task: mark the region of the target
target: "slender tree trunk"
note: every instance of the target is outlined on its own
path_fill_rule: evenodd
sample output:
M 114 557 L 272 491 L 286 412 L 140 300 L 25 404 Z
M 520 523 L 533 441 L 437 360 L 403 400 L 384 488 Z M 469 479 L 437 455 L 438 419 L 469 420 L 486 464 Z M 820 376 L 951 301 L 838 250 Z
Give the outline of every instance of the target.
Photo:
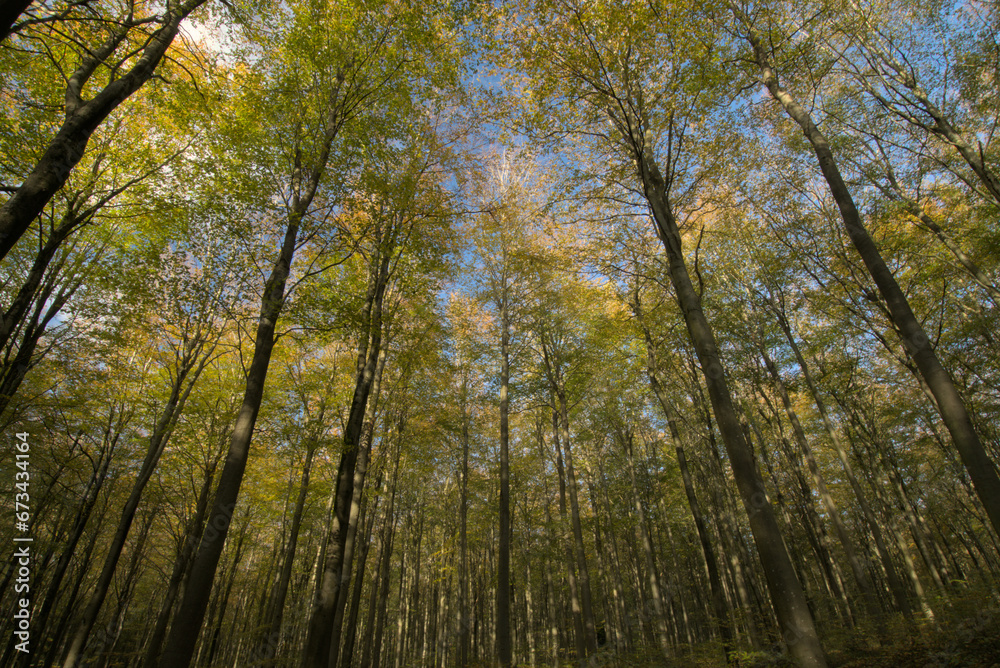
M 612 580 L 614 584 L 613 593 L 616 600 L 616 613 L 618 619 L 615 636 L 615 648 L 619 651 L 630 651 L 633 645 L 631 624 L 629 623 L 630 613 L 625 610 L 625 589 L 621 575 L 623 565 L 615 533 L 614 518 L 605 474 L 599 458 L 598 466 L 604 502 L 608 517 L 606 534 L 611 546 L 611 556 L 614 566 L 611 570 Z
M 174 602 L 188 571 L 188 566 L 195 553 L 198 539 L 202 534 L 204 520 L 208 507 L 216 463 L 213 463 L 207 471 L 196 504 L 195 512 L 189 521 L 178 552 L 160 611 L 153 630 L 146 644 L 143 666 L 155 666 L 158 661 L 163 640 L 166 634 Z
M 551 559 L 545 559 L 545 572 L 547 591 L 547 603 L 550 649 L 553 665 L 557 665 L 560 645 L 559 638 L 559 629 L 556 592 L 554 588 L 551 565 Z M 557 549 L 557 541 L 553 528 L 553 524 L 549 504 L 550 495 L 547 476 L 543 480 L 544 501 L 543 506 L 544 513 L 543 518 L 549 552 Z M 544 418 L 539 417 L 536 422 L 536 437 L 539 455 L 543 460 L 547 458 L 545 453 L 544 432 L 545 427 Z
M 761 79 L 771 95 L 800 127 L 813 148 L 822 171 L 841 214 L 847 232 L 885 302 L 892 320 L 936 401 L 939 410 L 995 531 L 1000 532 L 1000 475 L 982 445 L 952 379 L 939 360 L 929 338 L 910 307 L 909 303 L 864 225 L 848 188 L 841 175 L 827 139 L 814 123 L 809 112 L 781 87 L 760 37 L 736 5 L 731 5 L 736 16 L 744 25 L 761 73 Z
M 95 530 L 79 558 L 79 563 L 73 578 L 73 584 L 69 593 L 64 602 L 63 612 L 57 625 L 49 640 L 50 647 L 44 660 L 44 665 L 48 666 L 54 663 L 67 626 L 77 606 L 77 599 L 90 565 L 91 558 L 101 532 L 99 530 Z M 105 506 L 99 514 L 98 524 L 102 523 L 107 507 Z
M 628 472 L 632 495 L 643 551 L 652 601 L 656 618 L 655 622 L 660 649 L 665 658 L 669 659 L 671 654 L 666 622 L 666 614 L 662 603 L 659 579 L 654 557 L 652 544 L 646 516 L 636 480 L 635 465 L 633 453 L 633 436 L 630 430 L 627 434 L 618 433 L 620 443 L 625 452 L 628 462 Z
M 761 346 L 761 353 L 765 364 L 791 423 L 794 435 L 808 467 L 819 494 L 820 499 L 832 524 L 850 565 L 856 582 L 861 592 L 869 616 L 876 622 L 881 635 L 885 631 L 880 607 L 874 593 L 874 589 L 862 562 L 855 550 L 853 541 L 849 535 L 841 517 L 840 511 L 827 486 L 797 415 L 793 408 L 786 388 L 773 361 Z
M 508 311 L 507 296 L 505 292 L 501 312 L 501 356 L 499 408 L 500 412 L 499 495 L 499 542 L 498 553 L 496 625 L 497 653 L 502 668 L 509 668 L 512 664 L 512 654 L 510 620 L 511 611 L 510 596 L 510 540 L 511 530 L 509 464 L 509 395 L 510 321 Z
M 402 446 L 400 433 L 400 442 L 397 446 L 397 451 L 391 479 L 391 491 L 385 512 L 380 540 L 381 550 L 379 561 L 378 575 L 373 581 L 361 661 L 360 668 L 368 668 L 373 665 L 377 668 L 381 651 L 383 630 L 385 625 L 389 592 L 391 560 L 395 523 L 396 519 L 394 513 L 397 479 Z M 344 666 L 350 665 L 345 652 Z M 372 660 L 373 648 L 375 659 L 373 664 Z
M 365 421 L 366 426 L 362 435 L 353 474 L 351 502 L 343 551 L 337 602 L 334 612 L 332 628 L 329 632 L 330 654 L 329 665 L 333 668 L 337 665 L 340 647 L 340 639 L 352 572 L 353 555 L 355 547 L 358 523 L 362 521 L 365 510 L 365 485 L 369 462 L 382 376 L 386 359 L 386 350 L 380 346 L 378 358 L 366 408 Z M 358 575 L 363 577 L 363 572 Z
M 392 524 L 388 528 L 388 540 L 383 547 L 383 557 L 380 581 L 381 587 L 378 603 L 378 617 L 371 645 L 366 644 L 365 650 L 361 664 L 361 668 L 379 668 L 382 662 L 384 641 L 383 640 L 388 614 L 388 603 L 390 592 L 391 570 L 391 557 L 395 533 L 394 528 L 395 517 L 389 520 Z M 399 585 L 401 593 L 406 573 L 405 549 L 400 553 Z M 370 665 L 368 659 L 370 650 L 372 658 Z
M 214 349 L 212 345 L 205 351 L 205 341 L 194 338 L 185 341 L 182 355 L 173 378 L 170 396 L 150 436 L 147 453 L 122 512 L 120 520 L 93 592 L 84 610 L 80 625 L 64 657 L 63 668 L 74 668 L 82 652 L 105 599 L 127 539 L 144 490 L 154 471 L 185 403 Z M 189 373 L 192 377 L 187 381 Z
M 643 330 L 647 351 L 647 373 L 651 387 L 666 417 L 670 436 L 675 448 L 689 506 L 694 519 L 710 584 L 715 621 L 722 639 L 723 652 L 728 663 L 732 660 L 730 654 L 734 648 L 732 626 L 715 554 L 696 495 L 682 444 L 676 417 L 668 402 L 658 375 L 658 363 L 652 336 L 643 318 L 642 308 L 637 294 L 632 307 Z
M 576 478 L 569 435 L 569 425 L 568 408 L 564 389 L 560 388 L 557 395 L 559 408 L 561 444 L 565 457 L 567 484 L 570 507 L 571 523 L 577 564 L 578 568 L 583 618 L 586 636 L 585 637 L 588 654 L 596 653 L 596 625 L 594 617 L 589 570 L 583 540 L 583 536 L 578 496 L 578 486 Z
M 319 596 L 310 622 L 306 645 L 301 664 L 302 668 L 327 668 L 330 662 L 332 641 L 330 630 L 333 625 L 343 569 L 350 569 L 351 565 L 344 560 L 354 491 L 354 480 L 359 451 L 364 445 L 361 440 L 370 393 L 377 378 L 379 359 L 384 359 L 382 349 L 382 314 L 383 300 L 388 283 L 391 252 L 384 251 L 373 259 L 366 308 L 370 316 L 359 338 L 358 361 L 353 398 L 344 431 L 342 448 L 334 497 L 334 514 L 332 526 L 328 536 L 324 568 L 318 592 Z
M 835 451 L 840 460 L 866 522 L 873 536 L 876 549 L 887 576 L 890 591 L 899 610 L 909 617 L 911 613 L 909 602 L 902 582 L 899 578 L 888 549 L 884 542 L 883 534 L 866 496 L 856 476 L 839 432 L 834 425 L 826 406 L 812 376 L 809 366 L 802 354 L 784 314 L 779 311 L 773 302 L 768 303 L 772 309 L 796 359 Z
M 559 441 L 560 421 L 558 410 L 553 409 L 553 438 L 555 451 L 559 484 L 559 497 L 560 523 L 563 528 L 559 531 L 559 536 L 564 547 L 572 617 L 575 634 L 576 658 L 580 661 L 584 660 L 587 655 L 587 646 L 582 606 L 580 600 L 575 570 L 576 560 L 572 543 L 565 535 L 565 528 L 569 521 L 567 506 L 566 481 L 563 462 L 562 449 Z
M 300 217 L 309 206 L 305 204 L 290 215 L 281 249 L 264 290 L 256 336 L 254 353 L 246 381 L 245 393 L 232 435 L 229 450 L 215 495 L 208 524 L 195 557 L 187 584 L 162 655 L 159 661 L 159 668 L 188 668 L 200 633 L 214 578 L 236 504 L 248 458 L 252 435 L 263 396 L 264 385 L 274 343 L 275 326 L 284 302 L 286 283 L 294 253 Z
M 459 511 L 460 535 L 459 605 L 459 667 L 465 668 L 469 665 L 470 641 L 469 578 L 468 549 L 468 538 L 467 533 L 468 515 L 469 435 L 469 421 L 467 396 L 468 390 L 468 376 L 463 373 L 462 386 L 461 425 L 462 433 L 461 490 L 460 507 Z
M 318 444 L 316 440 L 310 440 L 303 466 L 299 490 L 292 518 L 289 534 L 282 561 L 282 567 L 271 598 L 271 612 L 267 634 L 261 641 L 260 655 L 264 661 L 274 660 L 278 648 L 284 616 L 285 601 L 292 575 L 299 533 L 310 481 L 311 467 Z M 319 420 L 322 422 L 322 413 Z
M 701 308 L 701 297 L 695 290 L 686 267 L 679 229 L 670 207 L 666 185 L 656 166 L 640 152 L 638 156 L 641 177 L 647 200 L 650 204 L 659 235 L 668 256 L 670 277 L 683 316 L 705 378 L 714 413 L 725 443 L 736 482 L 760 556 L 772 602 L 785 641 L 791 654 L 803 668 L 825 668 L 826 661 L 802 587 L 796 575 L 752 452 L 740 426 L 712 329 Z
M 594 545 L 598 568 L 598 578 L 600 582 L 605 583 L 605 591 L 607 590 L 610 570 L 609 566 L 610 556 L 604 542 L 604 534 L 600 514 L 599 498 L 596 492 L 592 472 L 588 470 L 586 478 L 587 489 L 593 510 L 594 530 Z M 618 592 L 615 586 L 611 584 L 612 595 L 603 597 L 604 620 L 603 629 L 604 638 L 601 637 L 601 628 L 598 629 L 597 645 L 601 647 L 607 643 L 609 639 L 614 643 L 616 624 Z
M 357 561 L 357 576 L 354 581 L 350 604 L 350 611 L 345 622 L 346 635 L 344 639 L 339 663 L 347 668 L 351 667 L 356 639 L 357 627 L 357 621 L 360 614 L 360 607 L 365 579 L 365 570 L 370 548 L 371 538 L 377 514 L 379 496 L 370 512 L 371 516 L 363 527 L 364 537 L 361 543 Z M 378 488 L 381 484 L 381 470 L 376 478 L 374 487 Z M 362 518 L 359 518 L 359 525 L 362 525 Z

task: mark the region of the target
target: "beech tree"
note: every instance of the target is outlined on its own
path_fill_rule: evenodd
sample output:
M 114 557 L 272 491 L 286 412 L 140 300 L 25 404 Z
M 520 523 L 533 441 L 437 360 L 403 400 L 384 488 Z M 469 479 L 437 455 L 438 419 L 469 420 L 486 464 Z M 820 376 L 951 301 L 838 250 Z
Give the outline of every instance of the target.
M 433 667 L 461 665 L 634 666 L 990 664 L 997 657 L 1000 545 L 988 494 L 1000 452 L 996 209 L 996 8 L 984 2 L 692 3 L 681 0 L 399 4 L 298 0 L 266 8 L 254 3 L 194 6 L 165 45 L 182 5 L 93 2 L 14 4 L 0 18 L 0 188 L 11 203 L 62 128 L 164 49 L 151 75 L 94 124 L 74 166 L 11 245 L 0 270 L 0 430 L 15 447 L 0 449 L 0 499 L 17 512 L 0 537 L 29 547 L 31 563 L 0 563 L 0 606 L 28 613 L 30 641 L 21 642 L 24 615 L 0 617 L 0 663 L 32 668 L 51 665 Z
M 741 8 L 733 5 L 734 14 L 742 24 L 760 70 L 761 80 L 771 95 L 799 125 L 813 149 L 844 222 L 848 235 L 873 279 L 899 332 L 923 379 L 933 394 L 939 410 L 995 529 L 1000 532 L 1000 475 L 986 453 L 968 415 L 964 403 L 948 373 L 940 362 L 927 335 L 864 225 L 855 202 L 841 174 L 827 138 L 815 124 L 807 110 L 780 84 L 761 35 Z
M 86 30 L 76 34 L 69 33 L 66 45 L 43 45 L 39 51 L 47 55 L 67 48 L 76 54 L 71 67 L 61 58 L 52 59 L 56 77 L 65 82 L 62 105 L 65 117 L 54 137 L 49 138 L 33 165 L 11 175 L 22 181 L 0 208 L 0 258 L 5 257 L 56 193 L 65 183 L 70 173 L 83 156 L 92 135 L 114 110 L 151 79 L 179 31 L 181 22 L 202 5 L 206 0 L 193 0 L 179 4 L 168 3 L 162 13 L 136 14 L 134 5 L 119 13 L 109 7 L 109 16 L 99 16 L 97 30 Z M 110 75 L 110 82 L 102 87 L 94 85 L 98 76 Z M 64 18 L 56 24 L 55 36 L 64 37 L 58 29 Z M 81 3 L 85 14 L 91 10 L 90 3 Z M 40 25 L 43 31 L 52 26 L 44 22 Z
M 605 115 L 611 132 L 599 132 L 611 146 L 624 148 L 623 158 L 631 162 L 670 262 L 670 279 L 706 381 L 715 414 L 733 466 L 743 503 L 749 516 L 779 622 L 791 639 L 790 650 L 802 665 L 827 665 L 806 600 L 789 558 L 748 443 L 740 424 L 712 329 L 702 311 L 700 295 L 696 292 L 686 265 L 672 194 L 688 187 L 688 197 L 703 177 L 685 155 L 688 123 L 712 112 L 710 93 L 676 100 L 677 106 L 660 110 L 647 105 L 646 99 L 660 104 L 672 102 L 644 89 L 644 69 L 652 55 L 639 50 L 641 36 L 653 40 L 638 17 L 632 25 L 635 34 L 626 33 L 624 43 L 606 42 L 611 17 L 580 5 L 567 7 L 551 19 L 578 35 L 585 49 L 572 61 L 542 41 L 532 58 L 554 61 L 558 73 L 580 88 L 561 94 L 565 97 L 582 97 L 588 100 L 588 113 Z M 684 63 L 668 64 L 678 92 L 684 91 Z M 657 152 L 661 152 L 665 173 L 661 172 Z M 652 113 L 654 109 L 663 115 L 655 118 Z M 707 48 L 695 42 L 691 48 Z M 654 80 L 662 71 L 653 70 Z

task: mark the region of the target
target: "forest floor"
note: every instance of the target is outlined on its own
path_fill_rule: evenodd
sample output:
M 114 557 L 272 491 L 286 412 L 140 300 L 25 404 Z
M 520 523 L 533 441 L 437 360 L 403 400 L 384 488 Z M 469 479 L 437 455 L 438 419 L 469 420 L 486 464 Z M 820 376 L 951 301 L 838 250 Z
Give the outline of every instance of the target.
M 936 626 L 928 624 L 910 630 L 900 627 L 889 630 L 890 639 L 876 648 L 867 643 L 856 633 L 824 639 L 831 668 L 1000 668 L 1000 610 L 985 610 Z M 656 654 L 621 656 L 603 649 L 578 668 L 726 668 L 719 646 L 701 645 L 667 662 Z M 743 651 L 738 653 L 736 663 L 729 665 L 741 668 L 795 668 L 795 664 L 778 652 L 763 652 Z

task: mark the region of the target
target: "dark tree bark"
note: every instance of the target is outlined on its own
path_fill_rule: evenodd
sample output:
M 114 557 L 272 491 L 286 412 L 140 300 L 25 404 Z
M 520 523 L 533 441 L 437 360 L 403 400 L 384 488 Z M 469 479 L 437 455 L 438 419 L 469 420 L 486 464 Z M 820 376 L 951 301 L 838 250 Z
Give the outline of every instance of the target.
M 646 322 L 637 290 L 630 305 L 643 331 L 647 353 L 647 374 L 651 388 L 666 417 L 671 440 L 675 447 L 678 463 L 684 483 L 686 496 L 694 519 L 709 579 L 715 620 L 722 640 L 723 650 L 727 663 L 732 661 L 731 654 L 733 648 L 733 629 L 714 550 L 697 498 L 683 447 L 675 413 L 668 401 L 659 378 L 659 370 L 656 347 Z
M 301 523 L 308 491 L 313 460 L 318 444 L 317 440 L 310 440 L 302 470 L 299 491 L 294 509 L 287 543 L 282 560 L 282 566 L 270 600 L 271 611 L 267 634 L 261 641 L 259 655 L 265 661 L 274 660 L 281 636 L 281 631 L 284 615 L 285 602 L 291 580 Z M 321 410 L 319 420 L 321 424 L 323 419 Z
M 11 33 L 14 26 L 18 19 L 27 9 L 31 4 L 33 0 L 4 0 L 0 5 L 0 41 L 5 40 Z
M 665 658 L 669 658 L 671 654 L 667 628 L 667 616 L 663 606 L 658 571 L 656 565 L 647 517 L 640 496 L 637 482 L 633 449 L 633 434 L 630 427 L 627 431 L 619 430 L 617 436 L 620 445 L 625 453 L 628 464 L 628 471 L 633 503 L 640 535 L 650 591 L 650 597 L 653 603 L 653 610 L 656 616 L 656 633 L 660 649 Z
M 395 501 L 399 464 L 402 447 L 402 433 L 405 422 L 401 417 L 397 430 L 400 441 L 398 445 L 391 480 L 391 491 L 385 512 L 380 541 L 381 545 L 381 553 L 379 558 L 378 577 L 373 581 L 371 598 L 361 659 L 360 668 L 378 668 L 386 619 L 391 575 L 391 560 L 396 521 L 395 510 Z M 401 564 L 400 579 L 403 573 Z
M 340 665 L 350 668 L 352 664 L 357 632 L 357 622 L 361 612 L 361 604 L 365 580 L 365 571 L 371 545 L 371 539 L 376 521 L 379 501 L 385 494 L 387 486 L 381 482 L 383 470 L 379 470 L 373 489 L 382 486 L 382 493 L 376 497 L 372 508 L 367 513 L 371 515 L 364 524 L 364 517 L 359 518 L 359 526 L 363 524 L 363 536 L 360 543 L 356 569 L 357 573 L 353 584 L 349 610 L 344 623 L 345 635 L 339 657 Z
M 301 668 L 327 668 L 332 651 L 332 640 L 330 632 L 334 619 L 343 569 L 352 567 L 344 559 L 349 530 L 350 515 L 354 490 L 354 478 L 359 452 L 363 445 L 361 438 L 371 390 L 376 378 L 382 345 L 383 327 L 383 301 L 389 278 L 393 243 L 373 257 L 365 310 L 369 315 L 359 339 L 357 368 L 354 394 L 345 428 L 334 496 L 334 515 L 331 529 L 327 539 L 325 561 L 318 591 L 318 596 L 309 626 L 306 647 L 302 657 Z M 379 246 L 387 242 L 380 238 L 375 242 Z
M 347 75 L 342 67 L 336 74 L 336 79 L 324 120 L 323 137 L 318 154 L 311 165 L 301 165 L 301 152 L 296 153 L 291 182 L 292 199 L 287 213 L 284 239 L 263 290 L 253 357 L 247 374 L 244 394 L 230 442 L 230 447 L 214 498 L 210 518 L 194 561 L 189 579 L 159 664 L 160 668 L 188 668 L 199 636 L 213 582 L 238 497 L 248 459 L 252 436 L 263 396 L 264 386 L 275 340 L 275 327 L 285 302 L 285 288 L 295 251 L 300 224 L 309 211 L 327 167 L 333 142 L 357 103 L 353 99 L 355 92 L 342 90 Z
M 340 649 L 340 639 L 352 572 L 352 565 L 358 526 L 363 523 L 367 499 L 364 494 L 370 458 L 382 377 L 386 360 L 385 346 L 381 346 L 366 411 L 364 432 L 361 437 L 353 478 L 353 488 L 347 526 L 337 598 L 332 628 L 329 632 L 331 649 L 330 664 L 331 668 L 337 668 Z M 363 578 L 363 568 L 359 566 L 359 578 Z
M 637 162 L 646 198 L 652 210 L 658 233 L 668 256 L 670 279 L 706 382 L 714 413 L 727 450 L 739 493 L 749 517 L 750 525 L 760 555 L 765 577 L 783 637 L 792 656 L 805 668 L 826 667 L 826 661 L 804 593 L 791 561 L 752 452 L 741 427 L 721 362 L 721 356 L 711 327 L 701 308 L 701 297 L 695 290 L 686 266 L 679 230 L 669 203 L 668 186 L 656 166 L 637 145 Z
M 196 331 L 192 337 L 186 334 L 172 379 L 171 393 L 150 436 L 146 455 L 121 514 L 118 526 L 110 544 L 102 569 L 82 616 L 79 627 L 64 656 L 62 668 L 74 668 L 82 654 L 88 638 L 106 597 L 127 539 L 144 490 L 157 465 L 175 424 L 190 393 L 214 350 L 214 345 L 206 347 L 207 342 Z
M 39 350 L 39 344 L 49 325 L 58 314 L 66 303 L 81 286 L 84 279 L 83 275 L 60 276 L 67 258 L 63 257 L 51 271 L 43 283 L 34 295 L 34 307 L 29 315 L 21 324 L 21 339 L 15 347 L 12 341 L 8 341 L 8 348 L 0 370 L 0 415 L 7 409 L 22 383 L 28 371 L 36 365 L 51 348 L 51 344 Z
M 284 302 L 284 288 L 294 253 L 299 221 L 304 209 L 290 216 L 282 246 L 264 290 L 253 358 L 248 372 L 244 396 L 231 439 L 229 451 L 222 471 L 207 525 L 194 561 L 191 573 L 159 663 L 162 668 L 186 668 L 190 664 L 201 628 L 218 564 L 235 508 L 248 458 L 251 440 L 264 391 L 264 384 L 274 344 L 275 325 Z
M 745 15 L 735 5 L 731 5 L 734 13 L 747 32 L 746 36 L 752 47 L 762 82 L 772 96 L 799 126 L 812 147 L 839 210 L 848 235 L 881 294 L 892 320 L 926 384 L 930 388 L 942 417 L 995 531 L 1000 532 L 1000 475 L 984 448 L 952 379 L 939 360 L 929 338 L 913 312 L 906 297 L 864 225 L 852 196 L 840 172 L 827 138 L 814 123 L 811 116 L 779 82 L 762 39 Z
M 501 307 L 501 359 L 499 405 L 500 414 L 499 491 L 499 541 L 498 552 L 496 632 L 497 636 L 497 652 L 502 668 L 509 668 L 512 664 L 512 646 L 510 624 L 510 540 L 511 523 L 509 471 L 509 408 L 510 360 L 511 328 L 507 288 L 503 285 L 503 297 Z
M 565 535 L 565 527 L 571 523 L 567 507 L 567 485 L 561 445 L 559 436 L 561 422 L 558 410 L 553 409 L 552 421 L 553 425 L 553 444 L 556 457 L 557 473 L 559 484 L 559 505 L 561 529 L 559 535 L 565 550 L 566 577 L 569 586 L 571 613 L 575 632 L 574 636 L 577 658 L 582 661 L 586 656 L 588 650 L 586 636 L 586 629 L 583 616 L 583 607 L 580 600 L 579 589 L 576 574 L 576 560 L 573 541 Z
M 873 586 L 861 560 L 856 553 L 853 540 L 848 533 L 841 516 L 840 511 L 827 486 L 797 415 L 793 408 L 787 390 L 775 364 L 761 344 L 760 351 L 765 365 L 791 424 L 796 441 L 805 460 L 824 507 L 850 565 L 856 582 L 861 592 L 868 615 L 876 623 L 880 633 L 884 633 L 881 610 L 874 592 Z
M 188 568 L 193 558 L 201 536 L 212 490 L 212 484 L 218 460 L 214 460 L 207 469 L 197 500 L 194 513 L 188 521 L 182 537 L 163 601 L 152 632 L 147 640 L 142 665 L 147 667 L 156 666 L 159 660 L 160 652 L 170 621 L 170 614 L 177 596 L 188 573 Z
M 100 124 L 123 102 L 138 90 L 151 78 L 179 30 L 181 21 L 207 0 L 189 0 L 179 4 L 170 3 L 160 20 L 161 25 L 146 42 L 133 66 L 125 73 L 113 79 L 89 100 L 82 99 L 82 91 L 97 70 L 127 38 L 129 32 L 142 22 L 139 18 L 124 21 L 105 42 L 88 53 L 68 80 L 65 99 L 66 117 L 61 127 L 20 187 L 0 208 L 0 260 L 6 255 L 68 178 L 70 173 L 83 156 L 91 136 Z

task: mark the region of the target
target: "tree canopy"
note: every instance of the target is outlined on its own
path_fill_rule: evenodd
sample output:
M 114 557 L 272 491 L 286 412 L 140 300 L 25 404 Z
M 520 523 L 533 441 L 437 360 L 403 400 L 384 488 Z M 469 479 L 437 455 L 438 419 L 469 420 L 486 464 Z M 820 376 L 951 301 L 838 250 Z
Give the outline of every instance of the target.
M 1000 10 L 991 2 L 508 0 L 502 2 L 37 0 L 6 3 L 0 18 L 0 495 L 14 515 L 0 530 L 12 551 L 2 570 L 1 665 L 322 668 L 430 666 L 985 666 L 1000 661 L 1000 141 Z

